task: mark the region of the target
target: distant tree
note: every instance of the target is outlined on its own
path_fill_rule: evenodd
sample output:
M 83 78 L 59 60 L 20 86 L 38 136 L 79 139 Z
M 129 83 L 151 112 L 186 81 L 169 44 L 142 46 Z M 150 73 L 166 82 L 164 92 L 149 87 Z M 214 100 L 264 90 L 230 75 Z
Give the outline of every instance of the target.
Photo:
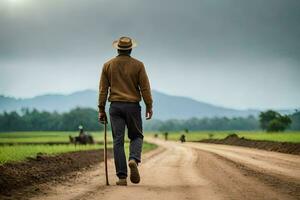
M 82 124 L 86 130 L 90 131 L 101 130 L 102 126 L 99 125 L 98 120 L 98 113 L 95 109 L 85 108 L 76 108 L 66 113 L 61 113 L 53 112 L 39 111 L 36 109 L 28 110 L 30 109 L 23 108 L 20 114 L 14 111 L 9 113 L 5 112 L 0 115 L 0 131 L 62 131 L 73 131 L 78 129 L 78 125 Z
M 294 130 L 300 130 L 300 111 L 296 110 L 296 112 L 290 116 L 291 120 L 292 120 L 291 129 Z
M 289 116 L 285 115 L 281 115 L 281 114 L 277 112 L 272 110 L 269 110 L 265 112 L 261 112 L 259 116 L 260 125 L 262 129 L 267 131 L 268 132 L 276 132 L 283 131 L 287 128 L 288 128 L 292 121 L 291 120 Z
M 100 126 L 98 120 L 98 113 L 96 110 L 89 108 L 76 108 L 67 113 L 64 113 L 62 117 L 63 130 L 73 131 L 78 129 L 78 125 L 82 124 L 86 130 L 99 130 L 100 128 Z
M 268 127 L 271 121 L 275 119 L 279 118 L 279 116 L 280 114 L 272 110 L 269 110 L 265 112 L 261 112 L 259 116 L 259 119 L 260 125 L 263 130 L 267 130 Z
M 101 130 L 104 127 L 100 125 L 97 120 L 98 116 L 97 110 L 88 108 L 76 108 L 67 112 L 63 113 L 40 111 L 36 109 L 28 109 L 24 108 L 19 112 L 12 112 L 8 113 L 6 112 L 0 113 L 0 131 L 33 131 L 37 130 L 44 131 L 62 131 L 77 130 L 79 124 L 82 124 L 87 131 Z M 242 117 L 230 118 L 224 117 L 204 118 L 200 119 L 196 117 L 184 120 L 172 119 L 164 121 L 160 120 L 156 120 L 146 121 L 144 125 L 144 130 L 159 131 L 165 132 L 166 131 L 180 131 L 184 130 L 186 133 L 191 131 L 202 130 L 257 130 L 259 127 L 259 122 L 257 118 L 252 116 L 246 118 Z M 293 123 L 291 128 L 295 129 L 300 126 L 295 126 L 297 121 L 300 125 L 300 113 L 292 116 Z M 280 127 L 277 122 L 273 122 L 272 127 Z
M 15 131 L 22 130 L 23 122 L 22 118 L 20 116 L 17 112 L 14 111 L 10 113 L 4 112 L 3 114 L 0 118 L 0 125 L 1 129 L 8 131 Z
M 144 125 L 144 130 L 169 131 L 179 131 L 183 130 L 186 131 L 186 128 L 190 133 L 190 131 L 205 130 L 259 130 L 259 123 L 258 119 L 253 116 L 249 116 L 246 118 L 240 117 L 236 118 L 232 118 L 232 119 L 224 117 L 218 118 L 219 117 L 211 118 L 201 118 L 203 119 L 196 118 L 192 118 L 184 120 L 178 120 L 172 119 L 165 121 L 160 120 L 146 121 Z

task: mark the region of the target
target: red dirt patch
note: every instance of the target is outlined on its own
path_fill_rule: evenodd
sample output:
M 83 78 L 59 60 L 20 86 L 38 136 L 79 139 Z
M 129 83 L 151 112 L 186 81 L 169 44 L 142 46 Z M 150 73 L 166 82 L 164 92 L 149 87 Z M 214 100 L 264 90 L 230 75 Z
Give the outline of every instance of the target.
M 270 151 L 274 151 L 284 153 L 300 155 L 300 143 L 280 142 L 268 141 L 254 140 L 246 139 L 243 137 L 239 138 L 237 134 L 232 134 L 223 139 L 205 139 L 198 142 L 221 144 L 232 145 L 239 146 L 248 147 L 266 150 Z
M 36 159 L 33 159 L 23 162 L 8 163 L 0 166 L 0 199 L 1 195 L 6 196 L 12 196 L 15 192 L 24 188 L 28 186 L 32 186 L 37 184 L 44 183 L 49 181 L 58 180 L 62 179 L 62 176 L 71 172 L 77 171 L 81 169 L 90 167 L 95 164 L 103 161 L 103 150 L 87 150 L 89 151 L 72 152 L 61 154 L 55 156 L 37 155 Z M 112 152 L 110 149 L 108 152 L 108 157 L 112 157 Z

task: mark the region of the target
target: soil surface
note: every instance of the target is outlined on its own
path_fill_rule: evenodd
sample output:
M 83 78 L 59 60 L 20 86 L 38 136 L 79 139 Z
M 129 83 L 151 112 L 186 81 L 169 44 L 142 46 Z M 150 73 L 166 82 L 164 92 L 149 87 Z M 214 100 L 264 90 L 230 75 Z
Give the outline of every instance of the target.
M 207 139 L 199 141 L 200 142 L 208 143 L 221 144 L 233 145 L 240 146 L 255 148 L 271 151 L 275 151 L 277 152 L 293 154 L 300 155 L 300 143 L 282 142 L 265 141 L 257 140 L 253 140 L 237 137 L 239 136 L 235 134 L 231 134 L 224 139 Z
M 22 190 L 27 188 L 27 190 L 39 191 L 38 184 L 53 181 L 59 182 L 64 181 L 66 177 L 63 177 L 63 175 L 80 170 L 89 168 L 99 162 L 103 161 L 103 150 L 90 150 L 86 151 L 74 152 L 65 153 L 53 156 L 48 156 L 41 154 L 37 155 L 36 158 L 32 158 L 28 161 L 20 162 L 8 163 L 0 166 L 0 199 L 4 198 L 8 198 L 13 199 L 18 197 L 17 193 L 23 194 Z M 111 157 L 112 155 L 111 150 L 107 153 Z
M 80 175 L 75 179 L 69 179 L 61 183 L 53 182 L 49 182 L 39 187 L 40 191 L 38 195 L 32 196 L 23 195 L 23 199 L 46 200 L 68 199 L 77 200 L 81 199 L 88 200 L 99 200 L 103 199 L 108 200 L 136 200 L 170 199 L 175 200 L 196 199 L 194 200 L 202 199 L 206 200 L 213 199 L 247 200 L 258 199 L 278 199 L 282 200 L 289 199 L 300 199 L 300 156 L 296 155 L 286 154 L 243 147 L 216 144 L 194 143 L 189 143 L 167 142 L 157 139 L 148 139 L 148 141 L 158 144 L 159 148 L 144 155 L 142 163 L 139 167 L 141 178 L 140 184 L 131 184 L 128 178 L 128 187 L 115 185 L 116 178 L 114 164 L 112 159 L 108 162 L 110 186 L 105 186 L 104 168 L 103 163 L 96 165 L 91 169 L 82 171 Z

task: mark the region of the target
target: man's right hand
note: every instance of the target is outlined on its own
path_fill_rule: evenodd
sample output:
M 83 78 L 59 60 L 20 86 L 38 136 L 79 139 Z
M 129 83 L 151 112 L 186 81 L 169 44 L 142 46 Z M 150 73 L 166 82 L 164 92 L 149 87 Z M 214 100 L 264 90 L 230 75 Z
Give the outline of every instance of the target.
M 148 110 L 147 108 L 146 113 L 146 120 L 150 120 L 152 117 L 153 113 L 152 109 L 150 109 Z
M 105 112 L 99 112 L 98 117 L 99 122 L 105 124 L 103 123 L 107 123 L 107 117 Z

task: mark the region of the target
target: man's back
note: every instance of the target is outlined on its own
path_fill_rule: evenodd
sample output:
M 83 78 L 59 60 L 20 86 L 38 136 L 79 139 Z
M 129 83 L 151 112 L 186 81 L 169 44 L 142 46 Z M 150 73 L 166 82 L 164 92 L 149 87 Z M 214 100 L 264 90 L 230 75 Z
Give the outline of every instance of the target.
M 137 102 L 141 101 L 141 93 L 144 100 L 147 108 L 151 109 L 152 105 L 151 91 L 149 81 L 143 63 L 132 57 L 128 55 L 120 55 L 105 63 L 103 67 L 101 78 L 100 86 L 99 105 L 102 106 L 106 99 L 108 88 L 110 92 L 108 100 L 111 102 L 117 101 L 122 102 Z

